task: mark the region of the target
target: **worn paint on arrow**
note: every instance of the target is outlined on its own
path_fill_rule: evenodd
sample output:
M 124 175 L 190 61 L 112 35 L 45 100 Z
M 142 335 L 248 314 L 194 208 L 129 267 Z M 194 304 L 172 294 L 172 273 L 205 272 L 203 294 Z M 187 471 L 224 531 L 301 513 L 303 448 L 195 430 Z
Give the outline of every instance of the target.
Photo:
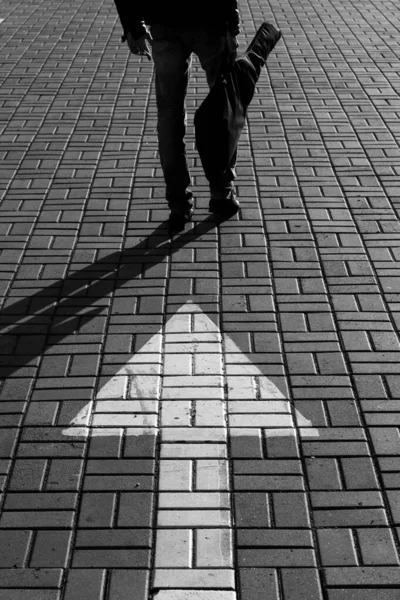
M 279 390 L 228 336 L 223 336 L 215 323 L 194 304 L 188 302 L 166 323 L 161 367 L 162 334 L 157 333 L 110 379 L 101 387 L 94 403 L 86 406 L 63 433 L 70 436 L 92 435 L 109 437 L 124 429 L 126 435 L 141 436 L 160 433 L 160 452 L 154 574 L 152 579 L 155 598 L 162 600 L 236 600 L 232 517 L 228 441 L 228 436 L 257 437 L 297 436 L 290 405 Z M 296 419 L 304 434 L 315 437 L 319 432 L 297 411 Z M 227 373 L 223 357 L 230 367 Z
M 69 427 L 62 431 L 64 435 L 81 437 L 89 435 L 90 417 L 94 418 L 91 424 L 92 434 L 108 436 L 113 432 L 108 427 L 128 427 L 128 435 L 145 435 L 147 427 L 152 428 L 157 426 L 158 403 L 162 395 L 162 375 L 154 369 L 160 359 L 162 343 L 162 331 L 156 334 L 111 378 L 101 386 L 95 401 L 87 404 L 71 422 Z M 213 321 L 196 305 L 189 302 L 180 308 L 168 322 L 166 328 L 166 336 L 178 335 L 180 340 L 171 338 L 171 345 L 177 346 L 176 354 L 190 354 L 207 356 L 212 365 L 211 357 L 222 358 L 222 352 L 215 352 L 215 344 L 223 343 L 225 355 L 236 356 L 240 369 L 240 375 L 227 375 L 229 397 L 229 402 L 246 400 L 256 402 L 261 410 L 257 413 L 257 404 L 253 413 L 263 417 L 263 428 L 267 437 L 295 435 L 293 421 L 284 416 L 276 427 L 276 414 L 291 415 L 291 408 L 289 402 L 277 388 L 233 341 L 227 334 L 223 336 Z M 318 429 L 298 411 L 294 410 L 297 426 L 302 429 L 302 437 L 319 437 Z M 188 321 L 181 318 L 195 313 L 197 317 L 196 330 L 189 341 L 184 330 Z M 183 389 L 191 388 L 193 397 L 198 386 L 193 385 L 202 376 L 194 374 L 180 384 Z M 167 371 L 168 354 L 164 354 L 163 377 L 174 376 Z M 230 435 L 238 435 L 242 432 L 230 422 Z M 257 399 L 253 399 L 254 391 L 252 384 L 257 379 L 259 387 Z M 211 394 L 215 394 L 214 385 L 207 388 Z M 282 402 L 259 403 L 266 400 Z M 203 392 L 205 387 L 203 382 L 201 386 Z M 167 392 L 162 399 L 168 398 Z

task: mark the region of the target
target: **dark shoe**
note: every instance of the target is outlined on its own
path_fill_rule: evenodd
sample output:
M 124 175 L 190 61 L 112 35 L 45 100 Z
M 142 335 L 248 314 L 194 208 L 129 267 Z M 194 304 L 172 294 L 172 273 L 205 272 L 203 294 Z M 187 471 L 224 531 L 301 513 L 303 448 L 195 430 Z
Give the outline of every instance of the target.
M 235 215 L 239 210 L 240 205 L 233 191 L 231 190 L 228 196 L 220 198 L 211 198 L 209 205 L 209 211 L 214 214 L 218 215 L 224 218 L 229 218 Z
M 186 223 L 190 221 L 194 213 L 193 208 L 189 208 L 182 212 L 176 210 L 172 210 L 169 217 L 169 224 L 172 230 L 180 230 L 184 228 Z
M 171 229 L 176 230 L 180 230 L 184 228 L 185 224 L 189 222 L 194 214 L 192 193 L 188 192 L 183 198 L 170 198 L 168 201 L 171 211 L 169 218 L 169 222 Z

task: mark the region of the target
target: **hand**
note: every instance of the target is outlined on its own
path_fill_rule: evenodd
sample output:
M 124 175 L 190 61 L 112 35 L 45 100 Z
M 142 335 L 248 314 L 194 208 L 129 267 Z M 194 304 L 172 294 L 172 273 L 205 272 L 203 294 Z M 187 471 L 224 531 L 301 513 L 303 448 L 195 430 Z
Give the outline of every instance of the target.
M 136 55 L 143 56 L 143 55 L 147 56 L 148 60 L 151 60 L 151 55 L 146 41 L 151 41 L 152 39 L 151 35 L 148 33 L 139 38 L 135 39 L 129 31 L 126 35 L 126 40 L 130 49 L 131 53 Z
M 232 35 L 228 30 L 227 34 L 226 39 L 227 61 L 230 66 L 234 63 L 237 57 L 237 52 L 239 44 L 236 36 Z

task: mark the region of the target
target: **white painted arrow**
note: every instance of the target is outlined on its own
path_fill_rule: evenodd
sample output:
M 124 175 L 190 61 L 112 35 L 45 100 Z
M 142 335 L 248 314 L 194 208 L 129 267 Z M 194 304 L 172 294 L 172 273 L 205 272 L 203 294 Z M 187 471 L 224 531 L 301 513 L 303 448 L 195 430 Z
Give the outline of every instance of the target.
M 157 600 L 236 600 L 233 558 L 231 496 L 228 463 L 228 436 L 250 438 L 263 435 L 267 437 L 296 436 L 290 403 L 279 390 L 237 346 L 228 336 L 223 336 L 212 320 L 196 305 L 188 302 L 166 323 L 163 352 L 161 331 L 156 334 L 110 379 L 101 386 L 95 401 L 82 409 L 63 434 L 74 436 L 112 436 L 123 428 L 127 435 L 154 435 L 161 428 L 160 459 L 158 489 L 159 493 L 153 586 Z M 297 424 L 301 429 L 302 437 L 317 437 L 319 432 L 298 411 L 294 411 Z

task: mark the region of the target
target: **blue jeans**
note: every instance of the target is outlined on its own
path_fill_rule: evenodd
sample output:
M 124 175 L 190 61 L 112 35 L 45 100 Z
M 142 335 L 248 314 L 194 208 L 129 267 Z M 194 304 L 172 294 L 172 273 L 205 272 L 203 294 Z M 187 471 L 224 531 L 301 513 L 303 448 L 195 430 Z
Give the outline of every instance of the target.
M 192 52 L 196 54 L 205 73 L 210 89 L 215 82 L 226 55 L 226 34 L 219 29 L 207 27 L 177 27 L 158 25 L 151 25 L 152 43 L 152 54 L 155 66 L 156 82 L 156 99 L 158 114 L 158 138 L 160 159 L 166 185 L 166 196 L 170 207 L 192 196 L 188 189 L 191 182 L 187 161 L 184 137 L 186 132 L 186 113 L 185 102 L 190 72 Z M 234 170 L 236 157 L 229 168 L 218 181 L 209 182 L 212 195 L 218 195 L 218 190 L 231 188 L 236 175 Z

